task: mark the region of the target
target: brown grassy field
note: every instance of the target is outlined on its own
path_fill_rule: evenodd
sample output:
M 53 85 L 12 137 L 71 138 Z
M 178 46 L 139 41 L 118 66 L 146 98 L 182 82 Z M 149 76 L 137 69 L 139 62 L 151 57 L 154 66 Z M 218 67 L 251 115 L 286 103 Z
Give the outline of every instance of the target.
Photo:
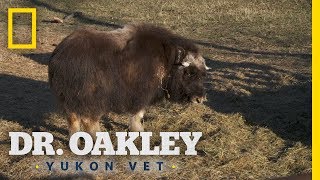
M 0 179 L 44 179 L 48 178 L 99 179 L 135 179 L 139 178 L 154 179 L 263 179 L 311 172 L 311 0 L 278 1 L 274 0 L 173 0 L 169 1 L 159 0 L 124 1 L 118 0 L 103 1 L 67 0 L 46 1 L 42 0 L 6 0 L 0 2 L 0 150 Z M 161 131 L 202 131 L 203 136 L 197 146 L 198 156 L 75 156 L 68 149 L 67 123 L 65 117 L 57 113 L 54 101 L 47 82 L 47 65 L 50 54 L 58 43 L 76 28 L 83 27 L 90 27 L 103 30 L 110 30 L 131 22 L 148 22 L 166 27 L 177 33 L 194 40 L 199 45 L 210 69 L 206 83 L 208 101 L 202 105 L 194 104 L 176 104 L 163 101 L 148 109 L 144 122 L 147 131 L 151 131 L 156 134 Z M 37 7 L 37 50 L 7 50 L 7 11 L 8 7 Z M 8 135 L 9 131 L 22 131 L 26 132 L 39 131 L 51 132 L 55 136 L 54 147 L 64 149 L 63 156 L 9 156 L 10 140 Z M 117 164 L 113 172 L 100 171 L 96 172 L 86 171 L 79 173 L 73 170 L 67 171 L 47 171 L 45 161 L 84 161 L 87 166 L 90 161 L 104 162 L 114 160 Z M 30 42 L 30 16 L 20 14 L 14 16 L 14 42 L 19 43 Z M 126 131 L 129 115 L 112 114 L 101 121 L 104 130 L 111 132 Z M 144 172 L 140 169 L 131 173 L 125 165 L 129 161 L 164 161 L 164 170 Z M 75 12 L 81 12 L 81 15 L 69 18 L 62 24 L 49 23 L 53 17 L 62 18 Z M 151 144 L 158 144 L 159 136 Z M 182 146 L 182 141 L 176 143 Z M 39 169 L 34 168 L 39 164 Z

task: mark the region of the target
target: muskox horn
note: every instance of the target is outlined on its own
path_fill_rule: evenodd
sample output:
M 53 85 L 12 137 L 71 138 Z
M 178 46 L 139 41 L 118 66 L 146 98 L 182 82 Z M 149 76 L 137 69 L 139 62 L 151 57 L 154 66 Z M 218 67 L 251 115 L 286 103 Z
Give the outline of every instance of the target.
M 182 66 L 186 67 L 190 66 L 190 62 L 182 62 Z
M 176 61 L 179 62 L 180 62 L 184 59 L 185 55 L 185 50 L 181 47 L 177 47 L 177 57 Z
M 205 69 L 208 70 L 213 69 L 209 67 L 208 67 L 205 63 Z

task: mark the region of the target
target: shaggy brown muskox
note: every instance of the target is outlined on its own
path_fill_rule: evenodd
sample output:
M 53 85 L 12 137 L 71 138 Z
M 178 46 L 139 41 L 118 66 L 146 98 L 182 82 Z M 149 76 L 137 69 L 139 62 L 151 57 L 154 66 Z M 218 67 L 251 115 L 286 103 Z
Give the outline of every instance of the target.
M 204 97 L 204 92 L 203 81 L 205 77 L 207 68 L 203 57 L 199 54 L 199 50 L 191 41 L 174 34 L 163 28 L 153 26 L 151 25 L 142 24 L 138 25 L 128 25 L 121 29 L 107 32 L 92 30 L 77 30 L 67 37 L 57 46 L 52 55 L 49 65 L 49 78 L 50 86 L 59 103 L 68 115 L 69 129 L 71 134 L 80 130 L 80 121 L 86 130 L 95 138 L 95 132 L 100 130 L 99 125 L 99 119 L 105 114 L 109 112 L 121 113 L 128 112 L 134 115 L 131 119 L 129 125 L 130 130 L 135 131 L 143 131 L 143 127 L 140 121 L 144 114 L 146 107 L 152 103 L 164 97 L 173 101 L 191 101 L 201 103 Z

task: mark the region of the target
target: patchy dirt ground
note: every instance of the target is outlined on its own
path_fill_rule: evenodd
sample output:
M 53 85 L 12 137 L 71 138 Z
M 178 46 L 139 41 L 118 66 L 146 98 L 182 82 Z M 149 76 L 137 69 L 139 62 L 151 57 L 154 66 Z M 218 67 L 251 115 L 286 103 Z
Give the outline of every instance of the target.
M 23 0 L 9 1 L 0 1 L 1 13 L 0 20 L 1 28 L 0 47 L 0 178 L 20 179 L 63 178 L 103 179 L 107 178 L 126 179 L 146 178 L 153 179 L 262 179 L 311 172 L 311 1 L 250 1 L 246 0 L 226 1 L 222 0 L 214 1 L 177 0 L 169 1 L 154 0 L 148 1 L 89 1 L 61 0 L 55 1 L 33 0 L 27 1 Z M 54 102 L 47 81 L 47 63 L 51 52 L 61 40 L 75 29 L 81 27 L 89 27 L 104 30 L 110 30 L 131 22 L 148 22 L 164 26 L 184 36 L 196 40 L 211 68 L 206 82 L 208 101 L 204 105 L 183 104 L 175 104 L 164 101 L 148 109 L 144 122 L 146 129 L 156 134 L 161 131 L 202 131 L 203 136 L 197 146 L 198 156 L 160 156 L 154 157 L 116 156 L 91 156 L 77 157 L 67 150 L 67 125 L 65 117 L 56 113 Z M 6 15 L 8 7 L 36 7 L 38 12 L 37 21 L 37 50 L 7 50 L 7 19 Z M 10 142 L 8 131 L 45 131 L 53 133 L 55 137 L 54 147 L 65 149 L 63 156 L 9 156 Z M 117 164 L 113 172 L 102 171 L 94 172 L 86 170 L 80 173 L 75 170 L 65 171 L 60 170 L 50 171 L 45 167 L 45 161 L 72 161 L 84 161 L 86 166 L 92 161 L 102 162 L 114 160 Z M 30 17 L 22 15 L 14 16 L 14 42 L 24 43 L 30 41 Z M 111 132 L 127 130 L 128 115 L 111 114 L 108 118 L 102 119 L 103 130 Z M 142 171 L 141 166 L 137 172 L 128 171 L 127 161 L 150 162 L 164 161 L 164 170 L 159 172 L 154 169 L 148 172 Z M 63 24 L 56 24 L 48 22 L 55 17 L 63 18 L 75 12 L 81 12 L 76 16 L 67 18 Z M 155 137 L 153 145 L 159 143 L 159 137 Z M 183 142 L 177 142 L 181 147 Z M 39 164 L 39 169 L 34 168 Z

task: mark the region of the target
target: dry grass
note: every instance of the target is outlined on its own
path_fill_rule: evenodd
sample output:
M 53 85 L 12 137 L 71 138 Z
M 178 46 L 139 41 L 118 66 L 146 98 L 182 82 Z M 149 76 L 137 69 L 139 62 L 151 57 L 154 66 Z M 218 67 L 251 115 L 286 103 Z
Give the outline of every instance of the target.
M 64 0 L 55 1 L 21 0 L 9 1 L 0 2 L 1 13 L 0 19 L 1 32 L 5 32 L 0 38 L 0 155 L 0 178 L 25 179 L 56 177 L 94 179 L 117 178 L 135 179 L 137 178 L 166 179 L 261 179 L 311 172 L 311 4 L 309 0 L 292 1 L 258 0 L 252 1 L 246 0 L 184 1 L 180 0 L 166 1 L 157 0 L 145 1 L 128 1 L 112 0 L 107 3 L 101 0 L 94 1 Z M 203 137 L 197 146 L 198 156 L 117 157 L 111 156 L 103 157 L 93 156 L 77 157 L 67 150 L 67 124 L 65 118 L 55 112 L 53 99 L 47 83 L 47 64 L 50 53 L 62 39 L 76 28 L 86 26 L 106 30 L 112 29 L 116 25 L 132 22 L 149 22 L 167 27 L 180 34 L 198 41 L 211 69 L 206 83 L 208 90 L 208 102 L 203 105 L 185 105 L 162 102 L 148 109 L 144 122 L 146 129 L 156 134 L 161 131 L 203 131 Z M 38 7 L 38 50 L 11 51 L 6 50 L 6 7 Z M 10 143 L 8 131 L 47 131 L 53 133 L 55 137 L 54 147 L 66 150 L 63 156 L 9 156 Z M 117 164 L 114 172 L 93 172 L 89 171 L 79 174 L 72 171 L 65 172 L 60 170 L 49 172 L 45 167 L 45 161 L 74 161 L 82 159 L 86 164 L 91 161 L 101 162 L 114 160 Z M 164 171 L 130 172 L 125 165 L 129 161 L 165 161 Z M 110 114 L 109 118 L 102 121 L 103 129 L 111 132 L 124 131 L 127 127 L 128 115 Z M 25 17 L 17 17 L 17 41 L 25 42 L 29 39 Z M 63 24 L 54 24 L 46 22 L 55 16 L 61 18 L 75 11 L 83 12 L 82 16 L 69 19 Z M 159 136 L 151 144 L 158 144 Z M 34 167 L 37 163 L 41 166 L 37 171 Z M 174 164 L 176 169 L 169 168 Z

